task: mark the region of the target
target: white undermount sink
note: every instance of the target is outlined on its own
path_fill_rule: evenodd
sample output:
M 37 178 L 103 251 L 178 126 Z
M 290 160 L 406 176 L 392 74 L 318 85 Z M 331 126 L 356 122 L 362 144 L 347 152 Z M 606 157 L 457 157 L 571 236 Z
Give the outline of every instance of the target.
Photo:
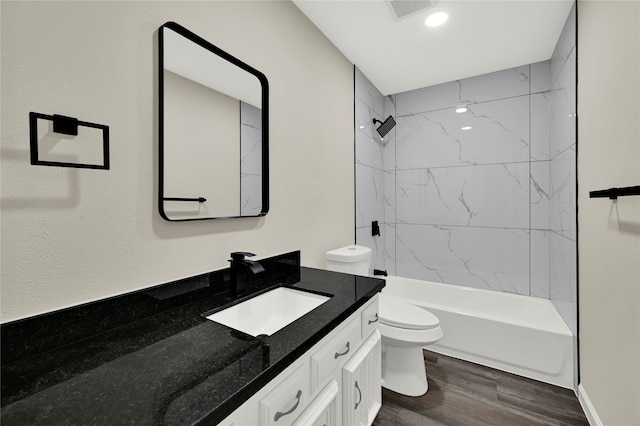
M 329 297 L 283 287 L 282 286 L 210 315 L 205 318 L 253 336 L 270 335 L 281 329 L 327 301 Z

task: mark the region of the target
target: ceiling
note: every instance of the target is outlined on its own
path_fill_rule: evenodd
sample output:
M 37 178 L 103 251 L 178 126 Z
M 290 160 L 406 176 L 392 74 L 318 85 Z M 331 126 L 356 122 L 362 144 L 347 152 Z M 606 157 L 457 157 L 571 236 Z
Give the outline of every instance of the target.
M 383 0 L 292 0 L 296 5 L 349 60 L 357 66 L 384 95 L 388 95 L 550 59 L 572 5 L 573 0 L 446 0 L 432 1 L 434 6 L 400 19 L 397 18 L 390 3 Z M 431 28 L 424 25 L 425 17 L 436 11 L 447 11 L 449 20 L 441 27 Z

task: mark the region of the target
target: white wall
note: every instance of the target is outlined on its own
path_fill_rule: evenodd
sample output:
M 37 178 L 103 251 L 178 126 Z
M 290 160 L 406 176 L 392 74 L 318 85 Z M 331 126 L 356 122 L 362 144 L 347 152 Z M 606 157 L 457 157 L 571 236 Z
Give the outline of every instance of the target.
M 204 197 L 208 201 L 204 203 L 194 202 L 164 201 L 163 206 L 165 214 L 172 219 L 210 217 L 240 216 L 240 163 L 239 159 L 240 143 L 240 102 L 236 99 L 170 71 L 164 70 L 164 116 L 163 120 L 164 134 L 164 165 L 163 169 L 164 193 L 166 197 Z
M 229 251 L 250 250 L 263 257 L 300 248 L 304 265 L 323 267 L 325 250 L 354 242 L 353 67 L 339 52 L 290 2 L 1 2 L 2 35 L 2 282 L 1 318 L 3 322 L 226 267 Z M 157 214 L 157 28 L 171 19 L 265 73 L 270 82 L 270 124 L 271 210 L 265 218 L 185 223 L 167 223 Z M 31 166 L 29 160 L 28 112 L 74 116 L 82 120 L 111 126 L 111 171 Z
M 615 202 L 605 199 L 589 199 L 588 191 L 640 184 L 640 3 L 624 1 L 579 1 L 578 7 L 578 216 L 580 365 L 582 398 L 587 396 L 602 424 L 619 426 L 640 425 L 640 294 L 640 197 L 624 197 Z

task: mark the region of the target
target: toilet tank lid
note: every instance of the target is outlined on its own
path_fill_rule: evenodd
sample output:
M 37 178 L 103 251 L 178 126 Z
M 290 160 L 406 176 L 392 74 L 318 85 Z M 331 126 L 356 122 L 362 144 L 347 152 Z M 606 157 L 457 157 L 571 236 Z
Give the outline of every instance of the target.
M 352 245 L 339 248 L 326 252 L 326 259 L 329 261 L 341 262 L 346 263 L 358 262 L 369 258 L 371 254 L 371 249 L 367 247 L 355 245 Z

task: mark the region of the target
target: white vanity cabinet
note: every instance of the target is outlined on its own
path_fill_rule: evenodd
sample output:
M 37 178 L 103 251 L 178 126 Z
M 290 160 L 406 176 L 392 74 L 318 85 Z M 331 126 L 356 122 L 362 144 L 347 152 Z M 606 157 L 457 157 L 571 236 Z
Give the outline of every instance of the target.
M 263 426 L 340 426 L 371 425 L 381 405 L 381 356 L 380 335 L 376 327 L 378 308 L 377 295 L 294 362 L 229 416 L 219 424 L 226 426 L 258 425 Z

